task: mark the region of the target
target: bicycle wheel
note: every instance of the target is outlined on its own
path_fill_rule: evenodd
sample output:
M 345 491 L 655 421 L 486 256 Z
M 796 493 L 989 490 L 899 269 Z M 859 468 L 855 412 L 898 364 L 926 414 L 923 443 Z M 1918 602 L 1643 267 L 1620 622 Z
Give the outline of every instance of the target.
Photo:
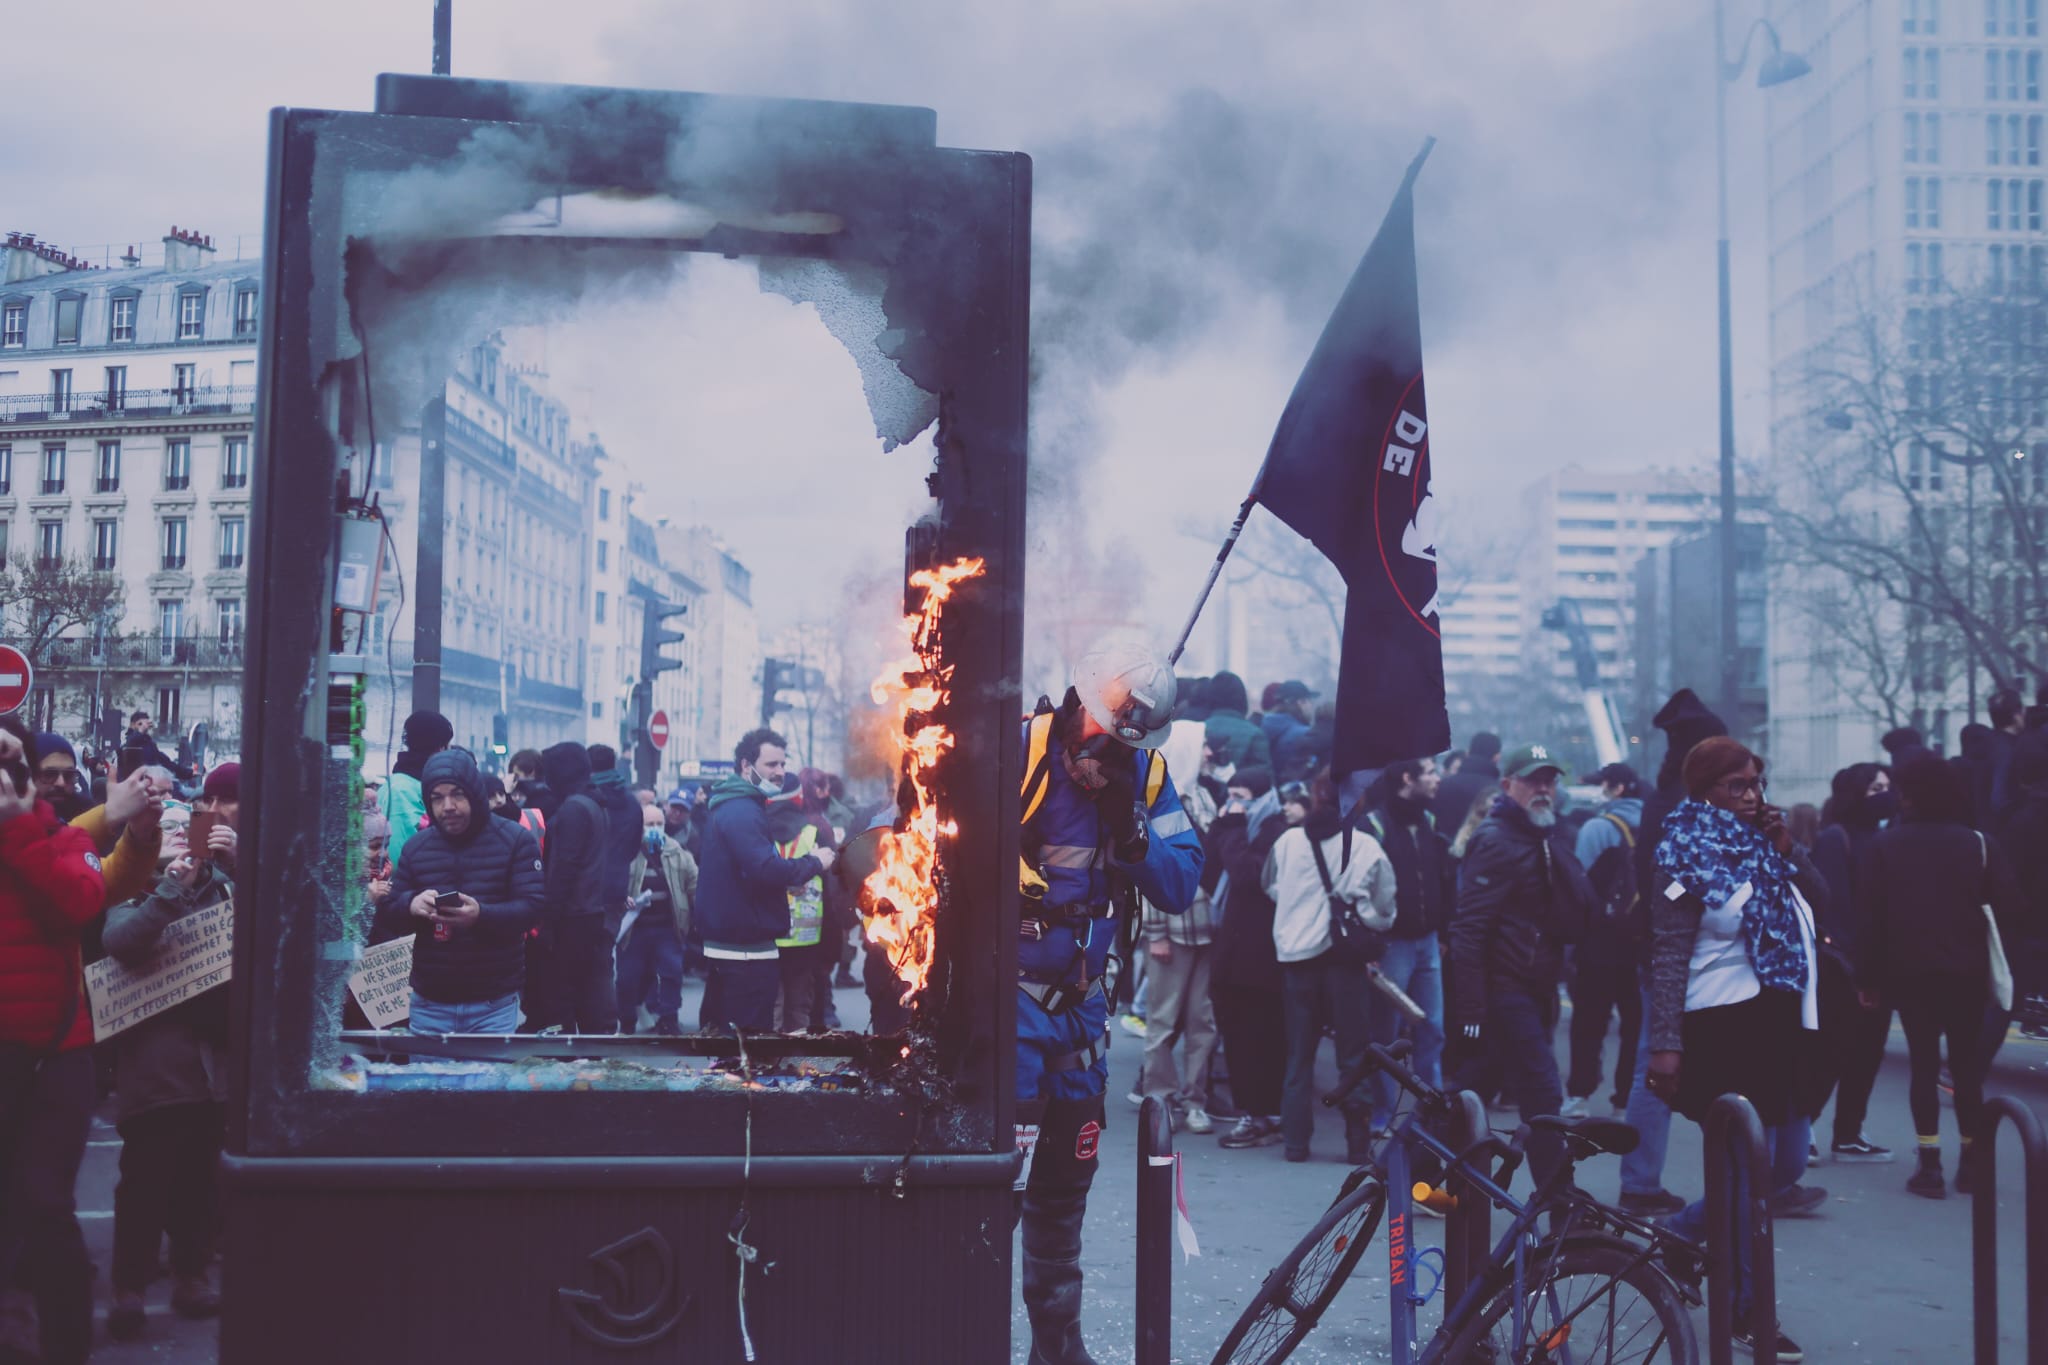
M 1212 1365 L 1274 1365 L 1286 1359 L 1328 1308 L 1375 1234 L 1386 1205 L 1385 1187 L 1376 1179 L 1367 1179 L 1335 1202 L 1313 1228 L 1267 1276 L 1258 1293 L 1236 1321 L 1213 1358 Z
M 1698 1353 L 1689 1312 L 1675 1287 L 1650 1263 L 1635 1264 L 1636 1250 L 1622 1243 L 1578 1243 L 1563 1247 L 1551 1261 L 1547 1250 L 1535 1252 L 1528 1267 L 1528 1326 L 1520 1353 L 1513 1351 L 1513 1287 L 1505 1270 L 1493 1272 L 1499 1282 L 1476 1318 L 1464 1324 L 1440 1359 L 1446 1365 L 1653 1365 L 1697 1365 Z

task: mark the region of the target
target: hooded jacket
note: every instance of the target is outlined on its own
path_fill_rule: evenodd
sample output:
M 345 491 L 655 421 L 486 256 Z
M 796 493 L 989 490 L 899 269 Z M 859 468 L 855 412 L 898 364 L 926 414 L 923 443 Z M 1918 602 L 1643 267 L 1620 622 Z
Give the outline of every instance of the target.
M 1272 758 L 1267 733 L 1248 719 L 1246 691 L 1242 682 L 1234 673 L 1221 672 L 1210 681 L 1208 696 L 1212 709 L 1204 724 L 1205 743 L 1216 755 L 1216 763 L 1228 766 L 1271 766 Z
M 1870 914 L 1862 877 L 1863 859 L 1886 813 L 1873 805 L 1866 789 L 1882 768 L 1878 763 L 1858 763 L 1838 771 L 1832 781 L 1830 807 L 1834 822 L 1818 832 L 1811 853 L 1812 862 L 1829 890 L 1828 907 L 1821 916 L 1820 931 L 1833 946 L 1853 960 L 1858 954 Z
M 1211 828 L 1205 870 L 1213 866 L 1219 881 L 1227 873 L 1227 881 L 1218 892 L 1223 897 L 1221 926 L 1217 935 L 1213 979 L 1217 985 L 1279 995 L 1284 987 L 1274 943 L 1274 903 L 1261 884 L 1265 863 L 1280 835 L 1290 828 L 1276 807 L 1254 826 L 1247 811 L 1221 814 Z
M 218 987 L 144 1020 L 116 1035 L 113 1042 L 117 1122 L 172 1105 L 226 1101 L 227 1097 L 228 999 L 225 987 Z M 145 964 L 157 950 L 164 932 L 179 918 L 232 899 L 235 884 L 217 862 L 198 863 L 198 875 L 190 888 L 165 875 L 148 894 L 110 908 L 102 938 L 108 955 L 128 966 Z
M 436 822 L 414 836 L 397 863 L 389 893 L 379 905 L 374 926 L 379 940 L 415 934 L 412 988 L 426 999 L 448 1005 L 496 1000 L 522 989 L 525 962 L 524 935 L 541 914 L 543 882 L 541 855 L 533 835 L 519 825 L 492 817 L 486 803 L 485 780 L 468 754 L 447 750 L 427 760 L 422 785 L 429 794 L 437 784 L 453 782 L 468 796 L 472 810 L 467 830 L 450 836 Z M 428 925 L 410 913 L 411 902 L 423 891 L 454 891 L 473 897 L 482 908 L 478 920 L 467 926 Z
M 608 817 L 588 790 L 591 768 L 586 749 L 580 744 L 566 741 L 547 748 L 542 755 L 543 775 L 557 808 L 548 817 L 544 866 L 545 888 L 543 922 L 606 912 L 604 867 L 608 844 Z
M 1457 1024 L 1484 1023 L 1490 993 L 1507 990 L 1529 995 L 1540 1004 L 1554 1002 L 1563 967 L 1563 948 L 1583 936 L 1598 907 L 1591 884 L 1573 851 L 1571 834 L 1561 825 L 1539 829 L 1521 806 L 1502 796 L 1471 840 L 1461 867 L 1457 907 L 1449 933 L 1452 963 L 1458 985 L 1454 1000 Z
M 0 826 L 0 864 L 9 874 L 0 878 L 0 1042 L 25 1045 L 39 1053 L 54 1042 L 60 1051 L 89 1046 L 94 1036 L 81 978 L 80 935 L 105 905 L 100 860 L 86 832 L 59 822 L 48 803 L 37 801 L 33 807 Z
M 1394 871 L 1398 912 L 1391 933 L 1395 938 L 1414 939 L 1442 931 L 1449 923 L 1456 896 L 1456 865 L 1450 854 L 1448 840 L 1436 827 L 1428 810 L 1421 803 L 1389 793 L 1379 805 L 1358 811 L 1356 826 L 1378 840 Z
M 807 854 L 795 859 L 782 858 L 771 836 L 766 813 L 766 794 L 745 778 L 734 773 L 712 788 L 694 915 L 708 955 L 776 952 L 775 940 L 790 933 L 789 889 L 824 874 L 820 859 Z
M 601 866 L 600 895 L 605 912 L 615 921 L 623 916 L 626 900 L 637 887 L 630 884 L 629 869 L 642 847 L 642 820 L 640 804 L 627 785 L 624 774 L 615 769 L 591 776 L 588 793 L 606 815 L 607 829 Z

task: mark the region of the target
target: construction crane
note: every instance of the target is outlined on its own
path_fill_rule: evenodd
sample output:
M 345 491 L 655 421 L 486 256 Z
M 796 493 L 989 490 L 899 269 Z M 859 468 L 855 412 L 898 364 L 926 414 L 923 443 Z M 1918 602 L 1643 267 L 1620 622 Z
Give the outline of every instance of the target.
M 1603 766 L 1624 761 L 1625 749 L 1618 712 L 1600 677 L 1599 662 L 1577 601 L 1566 597 L 1544 611 L 1540 620 L 1543 628 L 1560 632 L 1566 637 L 1572 656 L 1582 704 L 1598 759 Z

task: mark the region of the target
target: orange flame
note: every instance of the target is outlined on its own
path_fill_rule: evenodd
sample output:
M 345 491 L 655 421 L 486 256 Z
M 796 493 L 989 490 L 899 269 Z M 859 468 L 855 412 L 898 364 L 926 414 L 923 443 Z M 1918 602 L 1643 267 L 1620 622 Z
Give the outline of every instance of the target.
M 946 699 L 952 668 L 939 657 L 938 618 L 958 583 L 984 573 L 985 561 L 976 557 L 911 574 L 910 584 L 925 591 L 920 611 L 903 619 L 911 653 L 889 664 L 870 690 L 877 704 L 895 706 L 900 723 L 893 730 L 902 774 L 908 778 L 916 803 L 896 829 L 880 836 L 878 865 L 863 884 L 862 910 L 870 942 L 881 947 L 906 987 L 905 1000 L 926 988 L 934 958 L 937 908 L 937 862 L 940 839 L 955 834 L 957 825 L 941 816 L 930 783 L 933 768 L 954 743 L 954 736 L 931 715 Z

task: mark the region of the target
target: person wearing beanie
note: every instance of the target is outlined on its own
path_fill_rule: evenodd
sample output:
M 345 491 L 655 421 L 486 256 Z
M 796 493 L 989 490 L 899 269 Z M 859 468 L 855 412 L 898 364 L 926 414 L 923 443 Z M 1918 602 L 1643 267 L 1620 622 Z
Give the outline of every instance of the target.
M 541 754 L 542 772 L 558 808 L 548 821 L 542 856 L 544 867 L 544 901 L 537 933 L 527 948 L 523 1030 L 533 1032 L 556 1026 L 571 1032 L 605 1034 L 615 1032 L 619 1019 L 614 972 L 613 938 L 608 928 L 607 871 L 608 817 L 592 793 L 590 752 L 581 744 L 563 740 Z M 620 788 L 634 808 L 634 831 L 637 838 L 637 804 Z M 623 917 L 622 902 L 614 920 Z
M 407 717 L 402 730 L 404 747 L 393 764 L 393 771 L 380 792 L 379 811 L 391 825 L 390 855 L 394 863 L 401 857 L 405 842 L 426 823 L 426 809 L 420 780 L 427 758 L 448 748 L 453 740 L 452 723 L 436 711 L 417 711 Z
M 1437 827 L 1453 838 L 1463 825 L 1482 792 L 1490 794 L 1498 787 L 1501 774 L 1496 760 L 1502 747 L 1499 737 L 1489 732 L 1479 732 L 1473 736 L 1464 762 L 1456 774 L 1442 777 L 1431 808 Z
M 1225 670 L 1211 677 L 1205 696 L 1210 710 L 1202 725 L 1207 749 L 1217 767 L 1230 768 L 1245 764 L 1270 765 L 1271 759 L 1268 734 L 1249 720 L 1246 690 L 1241 678 Z
M 1728 734 L 1726 724 L 1687 687 L 1675 692 L 1653 718 L 1653 724 L 1666 735 L 1666 751 L 1653 788 L 1643 799 L 1635 841 L 1638 941 L 1646 941 L 1653 894 L 1663 888 L 1654 864 L 1654 851 L 1666 816 L 1685 796 L 1682 768 L 1687 755 L 1703 740 Z M 1636 1149 L 1622 1158 L 1619 1205 L 1641 1215 L 1669 1215 L 1684 1207 L 1686 1201 L 1662 1186 L 1671 1118 L 1671 1108 L 1650 1093 L 1645 1083 L 1649 1052 L 1647 1041 L 1650 984 L 1646 957 L 1639 952 L 1636 962 L 1643 1020 L 1635 1051 L 1635 1063 L 1625 1118 L 1642 1136 Z
M 37 798 L 48 803 L 62 820 L 73 821 L 92 805 L 87 789 L 80 782 L 81 775 L 75 751 L 69 741 L 54 733 L 45 732 L 34 736 L 38 759 L 33 773 Z

